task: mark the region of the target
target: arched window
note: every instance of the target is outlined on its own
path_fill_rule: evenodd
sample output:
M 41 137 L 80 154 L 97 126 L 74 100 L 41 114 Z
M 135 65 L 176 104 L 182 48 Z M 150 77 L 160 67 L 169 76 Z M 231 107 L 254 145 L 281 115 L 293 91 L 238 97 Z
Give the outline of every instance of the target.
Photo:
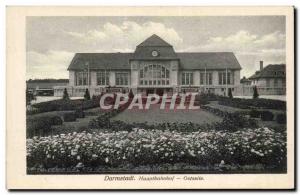
M 170 83 L 170 70 L 165 67 L 165 66 L 157 64 L 151 64 L 146 66 L 141 69 L 140 70 L 139 76 L 140 80 L 140 85 L 150 86 L 155 85 L 155 86 L 162 85 L 169 85 Z

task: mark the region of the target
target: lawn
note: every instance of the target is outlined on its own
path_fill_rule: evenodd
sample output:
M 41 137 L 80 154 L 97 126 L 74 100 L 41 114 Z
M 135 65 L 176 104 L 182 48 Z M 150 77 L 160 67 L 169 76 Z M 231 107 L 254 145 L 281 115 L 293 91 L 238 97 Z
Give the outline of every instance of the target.
M 136 110 L 138 109 L 132 110 L 126 109 L 126 110 L 111 119 L 114 120 L 119 120 L 123 121 L 127 123 L 135 123 L 147 122 L 148 124 L 152 124 L 168 122 L 178 122 L 185 123 L 190 122 L 199 124 L 203 124 L 217 122 L 221 122 L 223 118 L 221 118 L 201 109 L 199 110 L 169 110 L 161 109 L 160 110 L 159 105 L 151 105 L 151 106 L 149 110 Z

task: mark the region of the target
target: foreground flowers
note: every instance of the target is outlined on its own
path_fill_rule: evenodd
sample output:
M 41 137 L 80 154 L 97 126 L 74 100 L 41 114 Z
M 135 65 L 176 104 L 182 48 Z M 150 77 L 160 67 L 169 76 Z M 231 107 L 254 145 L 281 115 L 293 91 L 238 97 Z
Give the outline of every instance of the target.
M 44 137 L 29 139 L 27 141 L 27 167 L 40 167 L 47 168 L 60 167 L 64 168 L 69 167 L 95 167 L 104 165 L 113 167 L 125 164 L 140 165 L 144 165 L 166 163 L 186 163 L 199 165 L 230 164 L 241 165 L 262 164 L 265 166 L 280 167 L 285 166 L 286 160 L 286 136 L 271 129 L 265 128 L 259 128 L 255 129 L 244 129 L 234 132 L 216 131 L 184 133 L 180 132 L 172 131 L 150 130 L 136 129 L 130 132 L 125 131 L 96 133 L 81 133 L 63 134 L 50 137 Z

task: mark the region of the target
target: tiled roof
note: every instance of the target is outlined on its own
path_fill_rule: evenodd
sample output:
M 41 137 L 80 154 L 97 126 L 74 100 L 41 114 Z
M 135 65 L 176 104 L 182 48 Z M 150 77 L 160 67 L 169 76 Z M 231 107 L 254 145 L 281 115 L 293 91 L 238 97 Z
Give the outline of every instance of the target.
M 232 52 L 209 52 L 187 53 L 176 53 L 173 48 L 170 44 L 166 42 L 156 35 L 153 35 L 147 39 L 136 47 L 135 53 L 77 53 L 74 57 L 68 69 L 69 70 L 80 70 L 87 69 L 86 63 L 89 62 L 89 67 L 92 71 L 92 69 L 120 69 L 118 70 L 130 69 L 129 61 L 132 60 L 180 60 L 180 68 L 185 69 L 191 70 L 198 69 L 226 69 L 224 68 L 233 69 L 241 69 L 241 67 L 235 56 Z M 158 51 L 158 56 L 152 56 L 153 51 Z
M 119 69 L 123 70 L 126 69 L 130 69 L 129 60 L 130 59 L 132 58 L 133 54 L 134 53 L 76 53 L 68 69 L 69 70 L 80 70 L 87 69 L 86 63 L 88 62 L 89 63 L 89 67 L 91 70 L 94 69 Z
M 285 78 L 286 76 L 285 64 L 271 64 L 267 66 L 260 71 L 258 71 L 250 77 L 249 78 L 249 79 L 266 78 Z
M 202 52 L 200 53 L 177 53 L 178 56 L 180 60 L 180 67 L 183 69 L 226 69 L 224 68 L 233 69 L 241 69 L 241 67 L 235 56 L 232 52 Z
M 241 69 L 241 67 L 235 56 L 232 52 L 211 52 L 207 53 L 177 53 L 175 59 L 180 59 L 180 68 L 189 70 L 204 69 L 226 69 L 224 68 L 233 69 Z M 90 70 L 97 69 L 112 69 L 129 70 L 130 68 L 129 60 L 134 58 L 133 53 L 77 53 L 74 57 L 68 69 L 69 70 L 80 70 L 87 69 L 86 62 L 88 62 Z M 163 59 L 161 58 L 157 58 L 153 57 L 153 59 Z M 173 59 L 167 57 L 164 59 Z

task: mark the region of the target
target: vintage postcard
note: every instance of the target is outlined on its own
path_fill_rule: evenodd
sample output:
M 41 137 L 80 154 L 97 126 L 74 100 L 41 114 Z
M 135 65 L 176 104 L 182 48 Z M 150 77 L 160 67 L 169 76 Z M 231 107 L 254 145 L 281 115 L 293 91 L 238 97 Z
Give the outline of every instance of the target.
M 295 163 L 294 95 L 294 7 L 7 7 L 7 189 L 294 189 Z

